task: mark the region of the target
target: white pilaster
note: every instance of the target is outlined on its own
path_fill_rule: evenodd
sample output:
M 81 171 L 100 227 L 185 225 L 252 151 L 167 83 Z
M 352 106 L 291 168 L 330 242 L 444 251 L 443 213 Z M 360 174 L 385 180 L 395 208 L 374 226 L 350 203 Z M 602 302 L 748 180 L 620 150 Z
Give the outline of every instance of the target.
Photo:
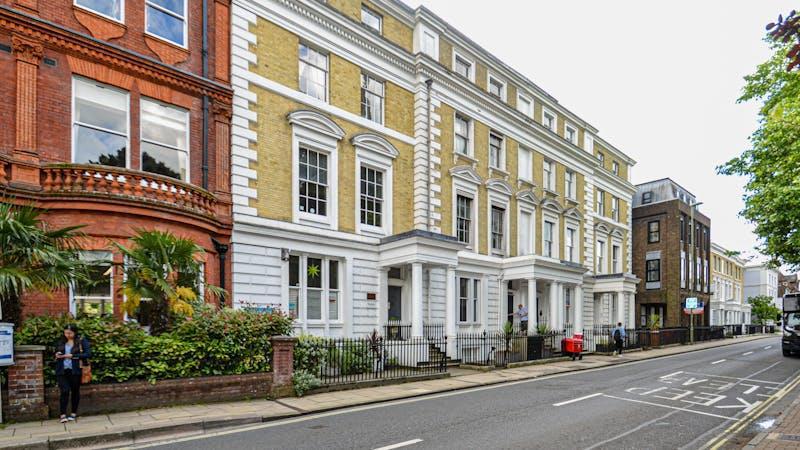
M 618 292 L 614 294 L 616 298 L 617 304 L 617 317 L 615 321 L 623 324 L 624 325 L 626 321 L 625 316 L 626 303 L 627 297 L 626 293 L 622 292 Z
M 423 334 L 423 264 L 417 262 L 411 264 L 412 269 L 411 282 L 411 324 L 412 328 L 411 331 L 412 337 L 421 337 Z
M 381 267 L 379 270 L 379 275 L 380 279 L 379 283 L 379 299 L 377 323 L 378 330 L 388 321 L 388 279 L 389 267 Z
M 456 334 L 456 302 L 455 267 L 447 267 L 446 271 L 445 290 L 445 332 L 448 337 L 448 340 L 452 340 L 454 342 Z
M 536 280 L 531 278 L 527 280 L 527 302 L 529 321 L 529 329 L 534 330 L 538 327 L 538 305 L 536 299 Z
M 573 296 L 574 300 L 574 332 L 578 333 L 582 332 L 583 328 L 583 301 L 584 303 L 582 285 L 576 285 L 574 289 Z
M 636 328 L 636 318 L 637 314 L 635 306 L 635 297 L 633 293 L 627 292 L 626 291 L 625 295 L 627 299 L 627 302 L 629 306 L 629 320 L 627 326 L 631 328 Z
M 556 330 L 558 327 L 558 301 L 560 286 L 560 284 L 556 282 L 551 282 L 550 286 L 549 299 L 549 304 L 548 325 L 551 330 Z

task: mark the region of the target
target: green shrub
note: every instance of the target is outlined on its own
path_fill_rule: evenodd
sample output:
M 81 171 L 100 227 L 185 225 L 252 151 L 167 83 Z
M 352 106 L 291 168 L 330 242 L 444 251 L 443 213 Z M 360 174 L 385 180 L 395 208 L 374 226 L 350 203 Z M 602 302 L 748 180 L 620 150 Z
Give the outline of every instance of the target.
M 300 334 L 294 348 L 293 357 L 293 366 L 295 371 L 306 371 L 312 374 L 320 374 L 322 368 L 326 361 L 328 350 L 326 347 L 327 340 L 312 335 Z
M 305 370 L 294 371 L 292 379 L 293 387 L 296 395 L 299 397 L 303 396 L 305 392 L 320 386 L 321 382 L 315 375 Z
M 274 335 L 286 335 L 291 333 L 292 319 L 280 313 L 265 314 L 241 310 L 202 308 L 191 318 L 178 323 L 172 331 L 156 336 L 150 336 L 135 323 L 119 321 L 113 318 L 86 317 L 75 319 L 68 316 L 52 317 L 43 316 L 27 319 L 16 333 L 17 344 L 43 345 L 47 347 L 45 359 L 51 362 L 45 372 L 46 382 L 51 386 L 55 381 L 55 361 L 51 356 L 66 324 L 75 323 L 83 336 L 89 340 L 92 350 L 92 361 L 93 382 L 121 382 L 131 380 L 155 380 L 198 376 L 252 373 L 269 371 L 270 338 Z
M 343 375 L 361 374 L 372 371 L 373 367 L 373 360 L 370 350 L 369 345 L 362 341 L 356 341 L 354 342 L 346 341 L 341 348 L 335 348 L 330 351 L 328 355 L 330 367 L 338 367 Z

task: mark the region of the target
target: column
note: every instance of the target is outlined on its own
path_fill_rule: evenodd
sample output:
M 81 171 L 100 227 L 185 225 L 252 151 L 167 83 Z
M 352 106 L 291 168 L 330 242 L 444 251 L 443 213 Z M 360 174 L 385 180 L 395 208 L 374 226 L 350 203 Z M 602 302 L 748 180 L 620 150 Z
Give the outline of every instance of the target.
M 445 331 L 448 341 L 448 354 L 454 355 L 456 333 L 457 335 L 456 326 L 457 315 L 456 308 L 456 281 L 455 268 L 449 265 L 446 270 L 445 291 Z
M 37 142 L 37 96 L 38 68 L 44 52 L 43 47 L 40 43 L 18 35 L 12 35 L 12 50 L 16 60 L 16 115 L 14 156 L 16 160 L 11 169 L 11 183 L 39 186 L 40 182 L 38 149 Z
M 382 326 L 387 322 L 388 318 L 388 275 L 390 268 L 388 267 L 381 267 L 379 270 L 379 294 L 378 315 L 376 323 L 377 329 L 382 330 Z
M 627 326 L 631 328 L 636 328 L 636 314 L 635 297 L 634 293 L 628 292 L 625 294 L 627 298 L 627 302 L 629 306 L 629 320 Z
M 538 303 L 536 297 L 536 280 L 532 278 L 527 280 L 527 302 L 529 322 L 529 330 L 535 330 L 538 326 Z
M 548 325 L 551 330 L 556 330 L 558 327 L 558 310 L 557 312 L 558 305 L 558 301 L 560 286 L 560 284 L 556 282 L 551 282 L 550 286 L 549 299 L 549 312 Z
M 423 267 L 422 263 L 416 262 L 411 264 L 412 269 L 411 280 L 411 331 L 412 337 L 421 337 L 423 334 L 422 320 L 423 322 L 423 309 L 422 305 L 423 301 Z
M 614 322 L 616 322 L 625 324 L 625 317 L 626 297 L 625 293 L 617 292 L 615 295 L 617 303 L 617 317 Z
M 582 332 L 583 328 L 583 294 L 582 285 L 576 285 L 574 289 L 573 295 L 574 311 L 574 332 L 578 333 Z
M 503 327 L 508 319 L 508 312 L 504 311 L 507 309 L 508 284 L 502 277 L 498 277 L 498 284 L 499 300 L 498 309 L 497 326 L 500 331 Z

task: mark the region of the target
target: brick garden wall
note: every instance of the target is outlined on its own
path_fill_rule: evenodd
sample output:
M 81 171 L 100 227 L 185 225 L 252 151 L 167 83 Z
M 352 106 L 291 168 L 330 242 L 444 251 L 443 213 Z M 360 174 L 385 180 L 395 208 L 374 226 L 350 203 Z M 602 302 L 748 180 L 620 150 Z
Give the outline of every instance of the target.
M 158 381 L 155 385 L 145 381 L 118 383 L 85 385 L 81 389 L 80 415 L 104 413 L 119 412 L 184 404 L 206 403 L 232 401 L 267 397 L 270 392 L 272 384 L 272 372 L 251 374 L 190 378 Z M 57 417 L 59 409 L 59 392 L 57 387 L 50 387 L 45 390 L 45 400 L 49 407 L 51 417 Z

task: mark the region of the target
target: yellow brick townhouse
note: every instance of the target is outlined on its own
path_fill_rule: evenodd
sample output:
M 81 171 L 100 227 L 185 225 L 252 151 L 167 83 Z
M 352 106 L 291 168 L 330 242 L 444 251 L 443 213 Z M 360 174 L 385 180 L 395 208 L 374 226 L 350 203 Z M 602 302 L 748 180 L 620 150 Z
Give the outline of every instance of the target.
M 728 250 L 716 243 L 712 242 L 711 247 L 711 284 L 712 288 L 710 325 L 730 325 L 749 324 L 751 319 L 751 307 L 743 298 L 745 262 L 737 253 Z
M 520 73 L 511 68 L 424 7 L 413 9 L 396 0 L 233 0 L 232 79 L 234 90 L 232 177 L 234 200 L 233 302 L 236 307 L 280 309 L 295 317 L 298 332 L 330 336 L 363 336 L 390 323 L 406 325 L 411 336 L 424 336 L 436 327 L 450 337 L 461 333 L 499 330 L 507 320 L 519 324 L 518 303 L 529 309 L 529 329 L 573 330 L 619 322 L 635 325 L 634 294 L 638 280 L 631 272 L 631 185 L 629 174 L 634 161 L 598 135 L 598 131 Z

